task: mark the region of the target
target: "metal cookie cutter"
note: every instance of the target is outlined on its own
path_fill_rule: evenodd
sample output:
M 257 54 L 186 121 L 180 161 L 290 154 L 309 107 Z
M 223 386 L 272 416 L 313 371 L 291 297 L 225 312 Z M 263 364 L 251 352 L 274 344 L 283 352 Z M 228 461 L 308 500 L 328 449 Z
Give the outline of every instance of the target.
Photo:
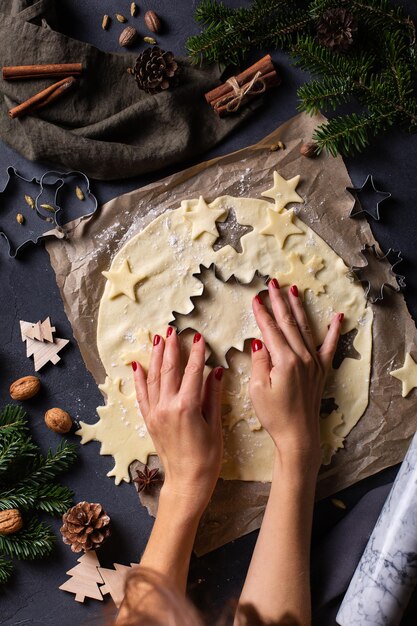
M 406 286 L 405 277 L 394 272 L 394 268 L 403 260 L 401 252 L 391 249 L 384 255 L 377 250 L 375 244 L 372 245 L 367 244 L 361 249 L 361 253 L 365 260 L 365 264 L 361 266 L 351 266 L 350 271 L 351 278 L 358 280 L 365 286 L 365 297 L 373 304 L 384 299 L 384 290 L 389 289 L 397 293 Z
M 365 213 L 377 221 L 380 220 L 379 205 L 384 201 L 391 197 L 391 193 L 379 190 L 375 186 L 374 180 L 372 175 L 368 175 L 361 187 L 346 187 L 346 190 L 354 197 L 355 202 L 349 215 L 352 218 Z
M 48 171 L 40 178 L 40 191 L 36 199 L 36 206 L 41 215 L 45 216 L 47 212 L 49 216 L 53 215 L 56 226 L 61 230 L 70 221 L 79 218 L 83 220 L 92 216 L 96 211 L 98 207 L 98 203 L 97 199 L 91 191 L 89 178 L 81 171 L 60 172 L 56 171 Z M 83 198 L 79 198 L 76 193 L 77 188 L 81 191 Z M 91 210 L 85 213 L 86 202 L 89 203 Z
M 37 211 L 35 199 L 39 190 L 39 182 L 37 178 L 28 179 L 19 174 L 13 166 L 8 166 L 7 171 L 7 178 L 6 183 L 0 194 L 0 234 L 6 239 L 9 248 L 8 253 L 10 258 L 16 258 L 22 249 L 31 243 L 37 244 L 43 239 L 49 236 L 55 236 L 59 238 L 63 236 L 54 227 L 54 220 L 49 216 L 43 215 Z M 23 217 L 23 222 L 16 221 L 19 214 Z M 17 191 L 13 190 L 15 184 L 19 185 Z

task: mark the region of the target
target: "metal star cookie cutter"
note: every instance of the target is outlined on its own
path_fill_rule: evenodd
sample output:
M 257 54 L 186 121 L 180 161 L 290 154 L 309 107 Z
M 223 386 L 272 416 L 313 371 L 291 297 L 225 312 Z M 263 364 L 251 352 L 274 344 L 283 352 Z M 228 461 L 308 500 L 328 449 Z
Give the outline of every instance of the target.
M 98 207 L 98 203 L 97 199 L 91 191 L 89 178 L 82 171 L 77 171 L 61 172 L 52 170 L 43 174 L 40 180 L 40 192 L 36 198 L 36 207 L 42 216 L 42 209 L 46 210 L 40 205 L 45 204 L 50 205 L 54 210 L 54 221 L 58 229 L 63 230 L 65 225 L 70 221 L 80 218 L 82 221 L 91 217 L 96 211 Z M 81 209 L 85 205 L 84 200 L 88 200 L 92 206 L 92 210 L 87 213 L 82 213 L 73 215 L 67 220 L 61 220 L 61 216 L 66 214 L 70 210 L 62 208 L 65 200 L 64 192 L 67 194 L 67 207 L 76 198 L 77 209 Z M 75 189 L 78 185 L 83 193 L 85 199 L 81 200 L 75 195 Z M 42 202 L 42 199 L 47 200 L 47 202 Z M 72 187 L 70 182 L 72 179 Z
M 176 311 L 172 311 L 173 318 L 168 324 L 175 328 L 179 334 L 187 330 L 199 331 L 191 325 L 187 326 L 179 327 L 178 322 L 179 318 L 187 318 L 192 316 L 196 309 L 196 301 L 203 297 L 207 287 L 202 278 L 205 273 L 209 273 L 222 283 L 225 284 L 233 283 L 239 285 L 246 286 L 250 285 L 257 279 L 262 286 L 258 291 L 263 291 L 264 286 L 266 290 L 269 277 L 261 274 L 258 270 L 255 270 L 250 280 L 246 282 L 241 281 L 233 274 L 226 280 L 223 279 L 219 270 L 214 262 L 207 266 L 200 264 L 198 272 L 192 274 L 202 285 L 201 293 L 194 295 L 189 298 L 193 306 L 191 310 L 187 313 L 183 313 Z M 209 339 L 206 340 L 207 345 L 210 350 L 210 354 L 206 361 L 208 365 L 213 352 L 211 348 Z M 226 362 L 226 355 L 233 346 L 232 344 L 224 354 L 224 359 Z M 217 360 L 215 364 L 219 364 Z
M 379 205 L 393 195 L 391 193 L 383 191 L 377 189 L 374 182 L 373 176 L 369 173 L 361 187 L 346 187 L 346 190 L 354 197 L 355 201 L 353 206 L 348 216 L 352 218 L 365 213 L 377 221 L 380 221 Z M 376 204 L 374 210 L 362 206 L 359 196 L 363 192 L 367 193 L 371 192 L 377 196 L 383 196 Z
M 50 236 L 63 237 L 56 228 L 45 231 L 45 222 L 50 224 L 55 222 L 50 215 L 46 216 L 39 212 L 36 207 L 36 200 L 33 199 L 31 194 L 26 194 L 22 193 L 22 198 L 18 200 L 18 205 L 14 197 L 10 203 L 9 212 L 14 215 L 10 215 L 10 222 L 9 229 L 4 226 L 0 226 L 0 235 L 6 239 L 9 249 L 8 253 L 10 258 L 16 258 L 22 249 L 31 243 L 37 244 L 43 239 Z M 35 177 L 29 180 L 23 176 L 12 166 L 8 166 L 6 182 L 0 194 L 6 194 L 10 184 L 15 178 L 21 181 L 27 185 L 35 185 L 39 187 L 40 181 Z M 21 237 L 18 244 L 14 246 L 14 241 L 18 232 L 25 235 L 22 242 Z M 22 224 L 16 221 L 16 217 L 19 212 L 23 215 L 24 221 Z M 26 198 L 28 197 L 33 202 L 33 206 L 30 206 Z M 0 221 L 2 215 L 0 212 Z
M 380 253 L 376 248 L 375 244 L 366 244 L 360 251 L 365 260 L 365 264 L 361 266 L 351 266 L 349 272 L 351 279 L 360 281 L 365 287 L 365 297 L 373 304 L 384 299 L 384 292 L 386 288 L 398 293 L 406 286 L 405 277 L 394 272 L 394 268 L 403 260 L 401 252 L 390 248 L 386 254 Z M 375 279 L 378 285 L 373 284 Z

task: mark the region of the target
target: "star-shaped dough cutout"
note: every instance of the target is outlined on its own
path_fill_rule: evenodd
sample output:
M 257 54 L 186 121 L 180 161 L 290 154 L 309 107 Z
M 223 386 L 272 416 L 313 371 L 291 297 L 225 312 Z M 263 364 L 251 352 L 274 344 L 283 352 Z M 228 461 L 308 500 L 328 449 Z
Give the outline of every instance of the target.
M 102 274 L 110 281 L 111 285 L 109 296 L 109 299 L 113 299 L 118 296 L 125 295 L 135 302 L 136 300 L 135 288 L 136 284 L 146 278 L 146 275 L 140 275 L 132 273 L 130 269 L 129 263 L 126 258 L 117 270 L 102 271 Z
M 287 256 L 291 266 L 289 271 L 285 273 L 277 273 L 280 286 L 284 287 L 295 283 L 301 293 L 308 289 L 312 290 L 317 295 L 325 292 L 324 284 L 315 276 L 319 271 L 324 268 L 324 263 L 323 259 L 314 255 L 310 257 L 308 261 L 304 263 L 298 253 L 292 252 Z
M 413 388 L 417 387 L 417 364 L 414 360 L 410 353 L 407 353 L 405 357 L 404 366 L 396 370 L 390 372 L 390 375 L 396 378 L 402 382 L 402 397 L 406 397 L 410 393 Z
M 204 232 L 211 234 L 217 239 L 219 235 L 216 224 L 216 222 L 225 215 L 227 209 L 214 209 L 209 207 L 202 196 L 200 196 L 197 206 L 195 208 L 184 211 L 184 218 L 192 223 L 192 239 L 194 240 L 200 237 Z
M 278 212 L 272 209 L 268 209 L 269 224 L 259 232 L 264 235 L 274 236 L 276 239 L 280 248 L 283 248 L 287 238 L 291 235 L 298 234 L 304 234 L 304 232 L 293 223 L 294 215 L 293 211 Z
M 121 357 L 124 365 L 130 365 L 134 361 L 140 362 L 141 365 L 147 370 L 150 360 L 152 345 L 152 334 L 149 330 L 143 329 L 139 329 L 135 336 L 135 340 L 132 345 L 132 349 L 128 352 L 122 354 Z
M 261 193 L 262 197 L 272 198 L 275 202 L 275 208 L 277 212 L 284 208 L 287 204 L 293 202 L 300 203 L 304 203 L 304 201 L 295 190 L 300 180 L 300 174 L 290 179 L 286 180 L 276 171 L 273 172 L 274 180 L 273 187 Z

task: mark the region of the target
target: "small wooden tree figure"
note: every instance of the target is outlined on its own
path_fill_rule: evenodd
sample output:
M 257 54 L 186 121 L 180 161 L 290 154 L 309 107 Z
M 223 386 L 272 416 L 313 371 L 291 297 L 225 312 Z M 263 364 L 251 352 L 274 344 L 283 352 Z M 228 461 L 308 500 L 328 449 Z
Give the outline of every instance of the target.
M 20 320 L 21 337 L 23 342 L 26 342 L 26 353 L 27 357 L 34 356 L 34 361 L 35 371 L 39 371 L 46 363 L 51 362 L 56 365 L 60 360 L 58 353 L 63 347 L 70 342 L 66 339 L 53 337 L 56 328 L 51 325 L 49 316 L 42 322 L 40 321 L 34 324 Z
M 109 593 L 117 608 L 119 608 L 123 600 L 126 577 L 135 565 L 127 566 L 121 564 L 113 563 L 115 570 L 99 567 L 98 570 L 105 584 L 101 586 L 100 590 L 103 595 Z
M 86 597 L 102 601 L 103 597 L 97 583 L 101 584 L 103 580 L 98 570 L 100 564 L 95 551 L 89 551 L 78 559 L 79 564 L 66 572 L 71 577 L 58 588 L 75 594 L 75 600 L 83 603 Z

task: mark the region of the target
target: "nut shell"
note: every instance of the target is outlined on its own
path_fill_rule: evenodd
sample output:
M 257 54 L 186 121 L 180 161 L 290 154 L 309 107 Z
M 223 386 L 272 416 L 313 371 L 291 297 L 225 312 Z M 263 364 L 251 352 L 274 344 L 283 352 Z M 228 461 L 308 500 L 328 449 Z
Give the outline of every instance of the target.
M 65 411 L 59 408 L 50 408 L 45 414 L 45 422 L 48 428 L 57 433 L 62 434 L 68 433 L 72 429 L 73 423 L 71 416 Z
M 318 145 L 314 142 L 306 142 L 308 143 L 303 143 L 300 148 L 300 154 L 308 158 L 313 158 L 317 156 L 318 152 Z
M 39 392 L 41 385 L 39 378 L 32 376 L 25 376 L 15 381 L 10 385 L 9 392 L 12 399 L 20 401 L 29 399 L 35 396 Z
M 0 535 L 10 535 L 18 532 L 23 526 L 23 520 L 20 511 L 17 509 L 9 509 L 0 512 Z
M 160 31 L 161 27 L 161 21 L 159 17 L 154 11 L 150 10 L 145 13 L 144 20 L 147 27 L 150 31 L 154 33 L 158 33 Z
M 119 45 L 123 47 L 128 47 L 134 43 L 136 41 L 138 34 L 135 28 L 131 26 L 129 26 L 124 29 L 120 35 L 119 40 Z

